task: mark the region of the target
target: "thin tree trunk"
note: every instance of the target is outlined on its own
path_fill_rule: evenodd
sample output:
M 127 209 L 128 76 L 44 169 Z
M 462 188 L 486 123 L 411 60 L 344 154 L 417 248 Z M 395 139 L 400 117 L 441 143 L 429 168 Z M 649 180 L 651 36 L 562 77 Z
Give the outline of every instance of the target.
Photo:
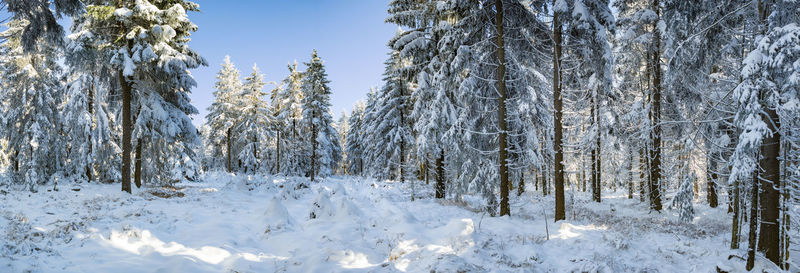
M 555 152 L 554 159 L 555 199 L 555 210 L 554 221 L 565 220 L 564 175 L 563 153 L 562 140 L 563 136 L 562 127 L 562 104 L 560 78 L 561 78 L 561 51 L 562 27 L 559 16 L 559 12 L 554 12 L 553 23 L 554 50 L 553 59 L 553 79 L 554 119 L 554 146 Z
M 94 154 L 94 145 L 93 141 L 94 123 L 95 118 L 94 113 L 94 104 L 95 82 L 95 78 L 93 73 L 91 86 L 87 93 L 87 111 L 90 117 L 90 128 L 88 136 L 89 162 L 87 162 L 86 171 L 86 175 L 89 182 L 93 181 L 93 166 L 95 159 L 93 156 Z
M 232 174 L 232 128 L 228 128 L 226 134 L 227 155 L 227 162 L 226 167 L 227 165 L 227 171 Z
M 517 196 L 521 196 L 525 191 L 525 173 L 524 170 L 521 174 L 521 177 L 518 184 L 517 192 Z
M 437 169 L 436 181 L 435 190 L 435 198 L 440 199 L 445 198 L 445 193 L 444 160 L 444 150 L 442 149 L 438 158 L 436 161 Z
M 277 137 L 276 148 L 276 167 L 275 172 L 277 173 L 281 173 L 280 166 L 281 157 L 280 159 L 281 141 L 281 133 L 282 132 L 278 131 L 276 137 Z
M 754 266 L 755 256 L 758 224 L 757 226 L 758 219 L 758 215 L 759 183 L 758 175 L 759 171 L 755 171 L 753 174 L 753 183 L 751 191 L 751 202 L 750 217 L 749 215 L 750 222 L 748 242 L 748 248 L 747 255 L 746 268 L 749 272 Z
M 741 203 L 740 198 L 739 179 L 735 179 L 733 183 L 733 197 L 732 201 L 733 205 L 732 230 L 731 249 L 738 249 L 740 240 L 740 226 L 741 210 L 740 205 Z
M 132 150 L 131 143 L 132 123 L 131 116 L 131 111 L 132 89 L 121 69 L 118 73 L 119 80 L 122 91 L 122 171 L 122 190 L 131 194 L 131 154 Z
M 500 216 L 510 215 L 508 183 L 509 183 L 507 160 L 507 152 L 506 148 L 507 144 L 506 99 L 505 64 L 504 37 L 503 19 L 504 13 L 502 0 L 495 0 L 495 6 L 496 12 L 495 21 L 495 25 L 497 32 L 497 59 L 498 63 L 497 72 L 497 87 L 499 95 L 498 105 L 499 140 L 499 164 L 500 186 Z
M 317 162 L 316 158 L 317 142 L 316 137 L 317 139 L 317 132 L 316 132 L 314 124 L 312 122 L 311 126 L 312 136 L 312 147 L 311 162 L 310 177 L 310 181 L 313 182 L 315 181 L 316 167 Z
M 717 168 L 718 170 L 717 159 L 712 155 L 714 154 L 709 154 L 708 166 L 707 171 L 708 175 L 707 188 L 707 200 L 711 208 L 716 208 L 718 205 L 718 199 L 716 187 L 716 182 L 718 177 Z
M 144 144 L 142 140 L 143 139 L 139 139 L 136 146 L 135 154 L 134 177 L 134 181 L 137 188 L 141 188 L 142 182 L 141 183 L 142 175 L 142 147 Z
M 634 152 L 633 147 L 629 147 L 629 172 L 628 193 L 628 199 L 633 199 L 634 187 L 634 178 L 633 174 L 634 170 Z

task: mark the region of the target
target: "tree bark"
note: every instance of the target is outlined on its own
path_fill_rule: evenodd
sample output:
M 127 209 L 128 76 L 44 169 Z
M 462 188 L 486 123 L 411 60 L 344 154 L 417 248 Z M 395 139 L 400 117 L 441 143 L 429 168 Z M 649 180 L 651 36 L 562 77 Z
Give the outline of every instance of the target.
M 740 229 L 739 231 L 740 224 L 741 212 L 740 203 L 741 205 L 740 198 L 739 179 L 735 179 L 733 183 L 733 194 L 732 205 L 733 211 L 732 224 L 732 228 L 731 249 L 738 249 L 740 240 Z
M 634 178 L 633 174 L 634 170 L 634 152 L 633 147 L 629 147 L 629 172 L 628 193 L 628 199 L 633 199 L 634 187 Z
M 226 134 L 227 155 L 227 162 L 226 167 L 227 165 L 227 171 L 232 174 L 232 128 L 228 128 Z
M 708 166 L 707 171 L 708 175 L 707 176 L 707 200 L 711 208 L 716 208 L 718 205 L 718 199 L 716 187 L 716 182 L 718 178 L 717 168 L 718 170 L 717 160 L 714 156 L 714 154 L 709 154 Z
M 95 159 L 93 156 L 94 152 L 94 148 L 93 137 L 95 116 L 94 115 L 94 104 L 95 82 L 95 78 L 93 73 L 92 78 L 92 83 L 90 88 L 87 93 L 87 112 L 89 113 L 90 121 L 90 127 L 88 136 L 89 162 L 87 162 L 86 171 L 86 177 L 89 182 L 93 181 L 93 166 Z
M 141 183 L 142 175 L 142 149 L 143 143 L 141 139 L 137 142 L 135 153 L 134 177 L 134 181 L 137 188 L 141 188 L 142 182 Z
M 280 135 L 281 137 L 281 133 L 279 130 L 276 135 L 277 139 L 276 146 L 276 167 L 275 172 L 277 173 L 281 173 L 280 167 L 280 163 L 281 159 L 280 156 L 281 144 L 281 140 Z
M 749 215 L 750 222 L 748 244 L 747 259 L 746 264 L 746 268 L 749 272 L 754 266 L 758 224 L 757 226 L 758 216 L 759 182 L 758 175 L 759 171 L 755 171 L 753 174 L 753 183 L 751 191 L 751 200 L 750 217 Z
M 561 53 L 562 27 L 558 12 L 554 12 L 553 21 L 554 53 L 553 56 L 553 81 L 554 117 L 554 144 L 555 153 L 554 158 L 555 198 L 555 210 L 554 221 L 565 220 L 564 175 L 564 171 L 562 139 L 563 135 L 562 128 L 562 108 L 561 87 L 560 83 L 561 75 Z
M 661 144 L 661 128 L 660 124 L 661 116 L 661 82 L 662 72 L 660 64 L 660 46 L 661 42 L 660 35 L 654 30 L 653 37 L 653 43 L 651 64 L 653 73 L 653 82 L 652 113 L 653 121 L 652 144 L 653 146 L 651 158 L 652 158 L 650 186 L 650 197 L 652 204 L 652 209 L 660 212 L 662 208 L 661 191 L 660 187 L 661 181 Z M 660 13 L 659 0 L 654 0 L 652 9 L 656 11 L 656 15 L 660 18 Z M 653 25 L 655 30 L 657 25 Z
M 313 123 L 313 118 L 310 126 L 312 134 L 311 138 L 312 150 L 311 158 L 310 175 L 310 181 L 313 182 L 315 181 L 316 168 L 317 160 L 316 149 L 317 151 L 317 132 L 314 124 Z M 311 116 L 316 117 L 316 113 L 315 113 Z
M 444 150 L 442 149 L 438 158 L 436 161 L 437 166 L 437 170 L 435 190 L 435 198 L 440 199 L 445 198 L 445 188 L 444 165 Z
M 131 151 L 132 153 L 131 140 L 132 128 L 131 111 L 132 89 L 121 69 L 118 72 L 118 76 L 122 91 L 122 171 L 122 190 L 131 194 Z
M 762 117 L 773 132 L 771 136 L 765 136 L 760 150 L 762 157 L 759 164 L 761 170 L 760 183 L 761 190 L 760 203 L 760 210 L 761 216 L 758 240 L 758 250 L 764 253 L 765 257 L 780 267 L 782 263 L 780 252 L 780 225 L 779 220 L 781 195 L 779 190 L 780 184 L 780 160 L 779 162 L 781 136 L 779 131 L 780 125 L 778 116 L 775 110 L 767 106 Z
M 495 0 L 495 7 L 496 11 L 495 18 L 495 25 L 497 32 L 497 59 L 498 63 L 497 72 L 497 87 L 499 95 L 498 103 L 499 105 L 498 109 L 499 137 L 499 164 L 500 186 L 500 216 L 510 215 L 508 180 L 507 152 L 506 148 L 507 144 L 506 99 L 505 64 L 504 37 L 503 18 L 504 14 L 502 0 Z

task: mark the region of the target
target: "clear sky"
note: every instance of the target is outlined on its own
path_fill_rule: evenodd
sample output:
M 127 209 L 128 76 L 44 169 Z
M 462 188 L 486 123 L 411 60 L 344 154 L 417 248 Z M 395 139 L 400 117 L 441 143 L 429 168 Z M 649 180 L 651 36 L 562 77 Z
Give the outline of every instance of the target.
M 243 77 L 250 75 L 253 64 L 257 63 L 267 81 L 279 82 L 288 75 L 287 64 L 296 60 L 301 64 L 309 60 L 312 50 L 317 49 L 326 66 L 332 91 L 331 101 L 334 114 L 337 118 L 343 110 L 349 111 L 354 103 L 365 96 L 370 87 L 381 85 L 383 65 L 388 50 L 386 43 L 395 33 L 397 26 L 384 23 L 389 0 L 196 0 L 202 12 L 191 12 L 189 18 L 199 26 L 199 30 L 193 34 L 190 45 L 209 61 L 209 66 L 191 71 L 199 85 L 192 91 L 191 100 L 201 113 L 193 117 L 195 125 L 203 124 L 207 108 L 213 101 L 213 89 L 216 73 L 219 69 L 225 55 L 229 55 Z M 264 90 L 268 92 L 275 86 L 267 85 Z

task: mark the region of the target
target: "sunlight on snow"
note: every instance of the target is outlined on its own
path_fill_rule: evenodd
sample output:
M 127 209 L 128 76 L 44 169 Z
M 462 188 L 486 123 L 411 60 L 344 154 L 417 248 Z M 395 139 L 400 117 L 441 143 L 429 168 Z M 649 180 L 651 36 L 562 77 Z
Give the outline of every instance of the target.
M 259 254 L 245 253 L 232 254 L 228 251 L 221 248 L 209 246 L 205 246 L 198 248 L 190 248 L 176 242 L 165 243 L 151 234 L 149 230 L 140 231 L 131 230 L 131 231 L 121 232 L 113 231 L 107 241 L 104 237 L 101 240 L 116 248 L 138 255 L 146 255 L 152 252 L 158 253 L 164 256 L 184 256 L 194 258 L 203 262 L 216 265 L 229 258 L 241 258 L 248 261 L 255 262 L 261 262 L 267 260 L 287 260 L 289 257 L 271 255 L 260 253 Z
M 609 228 L 605 226 L 597 226 L 593 224 L 587 225 L 574 225 L 567 223 L 563 223 L 559 229 L 559 233 L 554 235 L 554 237 L 562 239 L 568 239 L 578 237 L 584 234 L 579 231 L 601 230 L 606 230 Z
M 337 261 L 339 265 L 343 268 L 348 269 L 361 269 L 376 266 L 376 264 L 372 264 L 369 262 L 366 254 L 354 252 L 350 250 L 344 251 L 338 251 L 328 258 L 334 261 Z
M 176 255 L 192 257 L 204 262 L 211 264 L 218 264 L 227 258 L 231 256 L 231 253 L 223 249 L 209 246 L 203 246 L 198 249 L 190 248 L 175 242 L 165 243 L 151 234 L 149 230 L 145 230 L 140 233 L 132 231 L 124 232 L 113 231 L 107 241 L 111 246 L 131 253 L 141 255 L 149 253 L 150 251 L 158 253 L 165 256 L 172 256 Z

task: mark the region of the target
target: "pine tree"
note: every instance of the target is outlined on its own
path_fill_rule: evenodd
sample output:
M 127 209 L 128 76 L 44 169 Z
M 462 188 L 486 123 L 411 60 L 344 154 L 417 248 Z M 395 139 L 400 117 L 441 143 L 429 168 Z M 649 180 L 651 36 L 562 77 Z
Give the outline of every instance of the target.
M 208 113 L 206 117 L 207 122 L 210 126 L 208 138 L 213 145 L 210 149 L 212 157 L 224 158 L 223 165 L 228 172 L 233 172 L 233 155 L 237 153 L 233 145 L 235 133 L 236 120 L 240 113 L 236 112 L 240 105 L 240 95 L 243 89 L 243 85 L 240 79 L 239 71 L 230 60 L 230 56 L 226 56 L 221 69 L 217 74 L 214 94 L 215 100 L 208 109 Z M 217 168 L 216 163 L 211 168 Z
M 308 169 L 310 149 L 305 145 L 307 141 L 304 139 L 305 123 L 303 120 L 302 104 L 303 94 L 302 88 L 303 80 L 303 73 L 298 70 L 297 62 L 288 65 L 289 75 L 286 79 L 284 79 L 279 87 L 273 90 L 271 97 L 272 101 L 271 105 L 276 135 L 276 172 L 288 175 L 304 175 Z
M 243 166 L 245 172 L 254 173 L 262 167 L 262 163 L 266 164 L 264 155 L 259 155 L 259 150 L 265 150 L 266 145 L 273 134 L 269 127 L 272 121 L 267 102 L 263 98 L 267 95 L 263 90 L 264 85 L 263 76 L 259 71 L 258 67 L 254 64 L 252 74 L 245 78 L 243 89 L 239 97 L 239 104 L 235 111 L 238 115 L 234 130 L 236 134 L 235 138 L 237 143 L 236 147 L 241 147 L 238 153 L 237 158 Z
M 366 131 L 364 116 L 365 112 L 365 107 L 363 102 L 359 101 L 354 106 L 349 118 L 348 123 L 349 127 L 347 131 L 346 142 L 345 148 L 346 152 L 347 171 L 349 174 L 364 175 L 364 160 L 365 152 L 364 148 L 366 144 L 362 138 L 365 135 Z
M 31 191 L 36 191 L 36 186 L 48 183 L 53 175 L 62 169 L 63 140 L 59 134 L 62 124 L 57 99 L 62 91 L 58 78 L 59 68 L 57 62 L 59 50 L 47 43 L 39 43 L 27 51 L 23 50 L 23 31 L 29 23 L 25 21 L 13 20 L 5 25 L 9 28 L 0 35 L 8 38 L 0 47 L 0 82 L 0 105 L 3 127 L 0 136 L 7 141 L 7 148 L 12 162 L 11 173 L 14 180 L 27 187 Z
M 176 1 L 151 3 L 146 1 L 115 1 L 96 0 L 87 2 L 87 12 L 79 16 L 73 17 L 77 32 L 73 34 L 77 40 L 82 40 L 81 36 L 90 36 L 102 42 L 97 48 L 103 51 L 103 55 L 111 57 L 109 61 L 115 72 L 121 90 L 122 126 L 122 191 L 131 192 L 131 158 L 134 126 L 161 133 L 153 137 L 171 144 L 177 141 L 187 144 L 197 143 L 196 130 L 187 115 L 198 112 L 190 103 L 188 96 L 191 88 L 197 84 L 187 70 L 203 65 L 207 62 L 188 46 L 189 35 L 198 29 L 188 18 L 186 11 L 197 11 L 198 6 L 192 2 L 180 0 Z M 133 119 L 134 105 L 151 107 L 140 109 L 135 124 Z M 165 112 L 141 112 L 149 109 L 161 110 Z M 185 155 L 185 149 L 171 149 Z M 155 118 L 148 121 L 141 117 Z M 143 154 L 136 152 L 140 159 Z M 149 122 L 154 123 L 149 125 L 141 125 Z M 145 135 L 140 134 L 138 141 Z M 161 149 L 153 151 L 165 151 Z
M 332 116 L 329 111 L 331 90 L 328 86 L 328 81 L 324 66 L 315 49 L 312 53 L 310 62 L 306 64 L 307 68 L 304 74 L 302 86 L 303 97 L 302 100 L 302 115 L 307 127 L 308 141 L 307 146 L 310 147 L 310 164 L 308 172 L 312 182 L 315 181 L 315 177 L 326 177 L 333 173 L 341 157 L 341 148 L 337 137 L 337 133 L 333 126 Z
M 386 68 L 384 75 L 385 85 L 380 89 L 374 102 L 374 112 L 365 129 L 368 133 L 367 138 L 361 141 L 367 144 L 366 150 L 370 151 L 371 157 L 369 169 L 374 171 L 373 176 L 384 179 L 399 179 L 402 183 L 406 179 L 408 168 L 413 165 L 408 163 L 408 152 L 413 142 L 411 131 L 412 124 L 410 121 L 409 100 L 412 90 L 407 78 L 403 74 L 403 64 L 399 52 L 391 53 L 389 59 L 385 62 Z

